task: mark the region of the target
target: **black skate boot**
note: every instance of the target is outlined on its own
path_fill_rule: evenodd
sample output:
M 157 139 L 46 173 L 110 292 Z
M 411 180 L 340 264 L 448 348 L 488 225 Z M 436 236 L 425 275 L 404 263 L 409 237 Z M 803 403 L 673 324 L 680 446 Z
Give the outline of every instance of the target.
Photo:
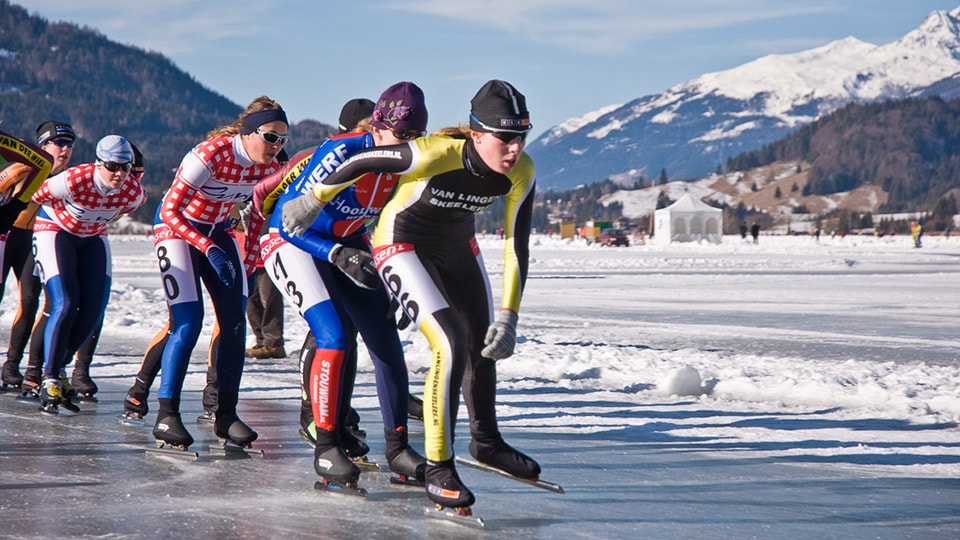
M 339 433 L 341 445 L 346 455 L 352 459 L 357 459 L 362 458 L 368 454 L 370 449 L 368 445 L 362 440 L 355 436 L 353 432 L 345 427 L 341 427 Z
M 353 433 L 356 438 L 366 438 L 366 432 L 359 427 L 360 416 L 356 410 L 352 407 L 350 407 L 343 423 L 345 427 Z
M 24 379 L 19 370 L 19 362 L 9 359 L 4 362 L 0 376 L 0 381 L 2 381 L 2 388 L 5 389 L 9 386 L 15 389 L 20 389 Z
M 147 382 L 137 376 L 135 383 L 128 391 L 123 400 L 123 406 L 125 411 L 122 416 L 132 420 L 142 420 L 149 410 L 148 404 L 149 386 Z
M 322 479 L 322 485 L 328 487 L 355 488 L 361 472 L 359 468 L 348 458 L 343 449 L 338 446 L 338 438 L 336 433 L 317 428 L 317 443 L 315 447 L 314 462 L 315 471 Z
M 59 379 L 48 378 L 50 379 L 44 379 L 40 393 L 40 411 L 50 414 L 59 414 L 59 406 L 62 400 L 62 390 Z
M 29 398 L 39 399 L 41 390 L 40 373 L 38 367 L 32 366 L 28 366 L 24 373 L 23 380 L 21 386 L 21 396 Z
M 71 384 L 82 399 L 92 401 L 97 401 L 94 395 L 98 392 L 99 388 L 89 375 L 89 367 L 90 359 L 82 360 L 78 359 L 72 373 Z
M 471 491 L 463 484 L 458 475 L 454 465 L 454 459 L 436 463 L 427 461 L 425 473 L 425 482 L 427 495 L 429 499 L 440 507 L 461 508 L 472 506 L 475 502 L 475 498 Z
M 235 413 L 231 414 L 216 415 L 214 423 L 214 433 L 220 439 L 222 444 L 232 443 L 242 448 L 249 448 L 252 442 L 258 438 L 258 433 L 254 431 L 241 421 Z
M 422 399 L 410 393 L 408 400 L 408 418 L 422 422 L 423 420 L 423 403 Z
M 470 454 L 479 462 L 501 470 L 516 477 L 527 479 L 537 479 L 541 471 L 539 464 L 534 460 L 506 444 L 499 434 L 492 437 L 485 436 L 473 433 L 469 448 Z
M 202 403 L 204 410 L 203 414 L 197 417 L 197 423 L 208 424 L 213 424 L 216 419 L 216 413 L 218 406 L 218 389 L 216 381 L 210 381 L 208 373 L 208 381 L 202 393 Z
M 391 471 L 398 475 L 400 483 L 424 486 L 426 460 L 409 446 L 407 430 L 401 425 L 397 430 L 384 429 L 386 447 L 385 454 Z
M 157 441 L 158 447 L 169 445 L 180 450 L 185 450 L 195 441 L 183 425 L 180 413 L 165 413 L 161 411 L 158 415 L 156 423 L 153 429 L 153 434 Z

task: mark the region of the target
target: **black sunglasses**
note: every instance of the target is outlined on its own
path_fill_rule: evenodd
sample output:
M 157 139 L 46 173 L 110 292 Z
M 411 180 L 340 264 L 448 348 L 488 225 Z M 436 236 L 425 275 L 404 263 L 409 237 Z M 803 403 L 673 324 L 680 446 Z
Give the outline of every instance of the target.
M 121 163 L 112 161 L 100 161 L 104 168 L 113 173 L 119 171 L 128 172 L 132 170 L 133 166 L 132 162 L 125 162 Z
M 417 130 L 401 129 L 393 130 L 392 129 L 392 133 L 395 138 L 406 141 L 421 137 L 426 135 L 426 131 Z
M 491 132 L 492 135 L 500 140 L 507 145 L 517 142 L 521 144 L 525 143 L 527 133 L 503 132 Z
M 64 147 L 71 148 L 74 146 L 74 141 L 65 139 L 54 139 L 48 142 L 62 148 Z

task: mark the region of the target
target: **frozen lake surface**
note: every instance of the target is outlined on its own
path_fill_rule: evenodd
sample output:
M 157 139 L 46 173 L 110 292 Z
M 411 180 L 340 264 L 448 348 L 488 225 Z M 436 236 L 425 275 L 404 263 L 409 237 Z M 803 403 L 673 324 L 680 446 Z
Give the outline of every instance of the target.
M 511 537 L 524 538 L 960 538 L 960 344 L 956 330 L 960 291 L 960 239 L 927 238 L 923 249 L 914 249 L 909 237 L 810 238 L 762 236 L 758 246 L 727 236 L 721 245 L 652 245 L 606 248 L 535 236 L 528 282 L 520 315 L 518 354 L 500 363 L 499 414 L 507 440 L 542 462 L 544 479 L 563 484 L 567 494 L 556 495 L 478 471 L 461 468 L 461 475 L 477 496 L 476 513 L 487 521 L 485 531 L 423 518 L 426 499 L 420 490 L 390 485 L 387 473 L 364 473 L 360 484 L 371 493 L 366 501 L 313 491 L 312 450 L 298 436 L 297 353 L 307 327 L 290 307 L 286 312 L 287 359 L 246 362 L 240 415 L 259 432 L 265 459 L 216 460 L 205 449 L 215 441 L 210 427 L 188 423 L 201 459 L 195 463 L 144 455 L 155 414 L 149 413 L 145 429 L 122 426 L 115 420 L 147 343 L 167 319 L 151 245 L 144 237 L 113 238 L 114 280 L 103 337 L 91 373 L 102 389 L 100 404 L 86 405 L 78 416 L 49 417 L 9 393 L 0 397 L 0 537 L 32 538 L 38 535 L 111 538 L 282 537 L 380 538 Z M 371 362 L 362 350 L 356 399 L 374 460 L 385 461 Z M 184 418 L 198 415 L 212 316 L 209 312 L 185 386 Z M 424 339 L 411 330 L 402 332 L 414 392 L 419 394 L 430 354 Z M 485 237 L 480 242 L 498 294 L 501 242 Z M 15 290 L 9 287 L 0 306 L 3 340 L 18 304 Z M 460 429 L 456 448 L 465 455 L 469 434 Z M 423 442 L 420 427 L 412 423 L 412 441 Z

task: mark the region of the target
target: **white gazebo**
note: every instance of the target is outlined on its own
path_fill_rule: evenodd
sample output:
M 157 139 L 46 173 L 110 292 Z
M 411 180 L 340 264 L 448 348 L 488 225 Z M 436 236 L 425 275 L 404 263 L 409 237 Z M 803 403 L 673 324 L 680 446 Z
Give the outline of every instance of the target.
M 687 193 L 670 206 L 655 211 L 654 237 L 656 241 L 665 243 L 676 242 L 691 242 L 704 240 L 714 243 L 720 243 L 722 236 L 722 210 L 706 204 Z

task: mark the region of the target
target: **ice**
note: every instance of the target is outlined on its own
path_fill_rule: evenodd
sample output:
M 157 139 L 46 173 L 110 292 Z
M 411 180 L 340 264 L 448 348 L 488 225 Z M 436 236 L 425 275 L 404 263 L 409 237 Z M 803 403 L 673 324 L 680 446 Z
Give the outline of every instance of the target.
M 99 405 L 83 404 L 80 416 L 51 418 L 8 394 L 0 396 L 0 537 L 33 538 L 42 535 L 118 538 L 276 537 L 387 538 L 499 537 L 536 538 L 955 538 L 960 536 L 960 343 L 956 331 L 960 240 L 929 236 L 917 250 L 908 237 L 761 237 L 758 246 L 727 236 L 721 245 L 679 244 L 605 248 L 536 235 L 518 330 L 517 355 L 499 362 L 498 412 L 507 441 L 541 461 L 544 479 L 561 484 L 567 493 L 558 495 L 479 471 L 461 469 L 461 476 L 477 495 L 476 513 L 487 523 L 482 531 L 423 517 L 426 498 L 419 490 L 390 485 L 387 473 L 364 473 L 359 484 L 370 492 L 366 501 L 314 492 L 311 448 L 298 437 L 297 352 L 307 329 L 291 307 L 286 309 L 287 359 L 246 361 L 240 416 L 259 432 L 264 459 L 215 460 L 205 448 L 216 441 L 209 427 L 192 423 L 199 413 L 212 316 L 209 312 L 185 384 L 184 418 L 201 458 L 196 462 L 145 456 L 157 403 L 152 394 L 145 428 L 122 426 L 115 420 L 148 341 L 167 319 L 150 244 L 142 237 L 112 238 L 116 272 L 104 332 L 90 373 L 102 388 Z M 356 400 L 374 460 L 385 461 L 371 362 L 362 349 Z M 425 340 L 413 330 L 401 331 L 415 394 L 420 392 L 430 357 Z M 486 236 L 479 240 L 497 293 L 503 241 Z M 7 329 L 17 307 L 15 290 L 9 287 L 0 306 L 0 324 Z M 456 448 L 465 456 L 469 435 L 461 417 Z M 422 426 L 412 423 L 411 441 L 422 445 Z

